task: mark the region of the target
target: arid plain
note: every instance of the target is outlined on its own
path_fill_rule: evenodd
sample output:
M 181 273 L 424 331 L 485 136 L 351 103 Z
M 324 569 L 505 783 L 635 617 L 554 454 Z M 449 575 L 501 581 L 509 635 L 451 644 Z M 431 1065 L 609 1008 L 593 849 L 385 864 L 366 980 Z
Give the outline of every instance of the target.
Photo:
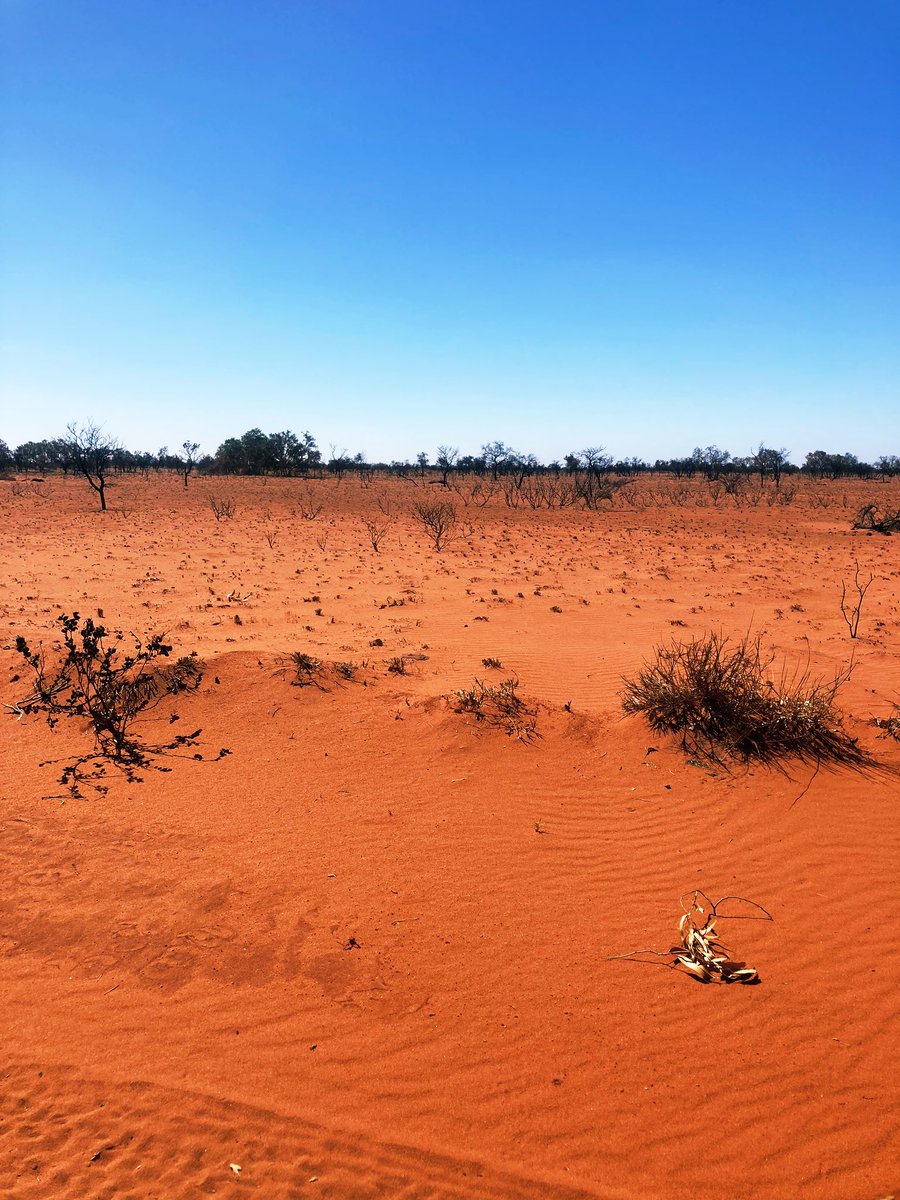
M 117 477 L 105 515 L 82 480 L 0 481 L 3 741 L 0 864 L 1 1192 L 12 1198 L 228 1197 L 579 1198 L 793 1197 L 879 1200 L 900 1186 L 897 1053 L 899 744 L 877 726 L 900 702 L 900 540 L 851 530 L 853 515 L 866 500 L 900 504 L 900 483 L 787 481 L 788 504 L 768 491 L 737 504 L 700 481 L 636 480 L 597 510 L 538 511 L 453 493 L 458 535 L 438 554 L 410 512 L 415 500 L 445 494 L 428 480 L 192 479 Z M 837 700 L 848 730 L 885 770 L 701 763 L 621 708 L 621 686 L 662 643 L 710 632 L 759 634 L 778 666 L 828 677 L 854 663 Z M 198 728 L 205 761 L 162 757 L 133 784 L 111 771 L 108 792 L 73 799 L 58 782 L 60 765 L 91 745 L 83 723 L 16 714 L 30 683 L 14 639 L 51 646 L 61 611 L 98 616 L 109 629 L 166 634 L 179 656 L 196 652 L 206 666 L 199 689 L 166 698 L 137 728 L 151 742 Z M 610 957 L 673 944 L 685 891 L 755 899 L 775 921 L 730 923 L 725 940 L 761 974 L 758 986 L 704 986 L 678 971 Z M 452 710 L 458 688 L 516 677 L 540 735 L 526 742 Z M 854 641 L 840 613 L 841 587 L 858 566 L 872 581 Z M 301 652 L 325 664 L 310 686 L 297 687 L 290 655 Z M 233 503 L 233 517 L 216 520 L 209 499 Z M 365 520 L 385 530 L 376 553 Z

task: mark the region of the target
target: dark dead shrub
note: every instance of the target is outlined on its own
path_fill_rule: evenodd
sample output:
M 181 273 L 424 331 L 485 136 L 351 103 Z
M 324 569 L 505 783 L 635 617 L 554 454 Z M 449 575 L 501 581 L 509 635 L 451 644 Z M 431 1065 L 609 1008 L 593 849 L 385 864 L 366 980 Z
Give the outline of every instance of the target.
M 181 656 L 170 668 L 165 668 L 159 672 L 159 677 L 165 688 L 170 694 L 176 694 L 183 691 L 196 690 L 202 680 L 205 664 L 195 653 L 189 656 Z
M 888 535 L 892 533 L 900 532 L 900 509 L 882 511 L 875 503 L 868 503 L 857 512 L 851 528 L 872 532 L 877 532 Z
M 119 768 L 130 782 L 141 780 L 137 770 L 151 766 L 153 757 L 195 746 L 201 730 L 178 736 L 163 745 L 148 745 L 132 730 L 136 720 L 168 695 L 199 686 L 203 664 L 194 656 L 179 658 L 172 667 L 160 667 L 159 660 L 169 657 L 172 649 L 159 633 L 143 640 L 119 631 L 109 631 L 90 617 L 81 622 L 78 612 L 57 617 L 61 640 L 47 650 L 42 644 L 34 650 L 21 635 L 16 640 L 16 649 L 32 672 L 34 689 L 12 709 L 19 713 L 41 713 L 52 729 L 63 718 L 75 718 L 86 722 L 94 737 L 94 749 L 65 764 L 60 780 L 74 797 L 82 796 L 79 785 L 84 783 L 101 793 L 109 790 L 99 781 L 105 777 L 107 763 Z
M 448 501 L 421 501 L 413 505 L 412 514 L 428 535 L 436 551 L 440 552 L 455 536 L 458 522 L 458 515 L 455 505 Z

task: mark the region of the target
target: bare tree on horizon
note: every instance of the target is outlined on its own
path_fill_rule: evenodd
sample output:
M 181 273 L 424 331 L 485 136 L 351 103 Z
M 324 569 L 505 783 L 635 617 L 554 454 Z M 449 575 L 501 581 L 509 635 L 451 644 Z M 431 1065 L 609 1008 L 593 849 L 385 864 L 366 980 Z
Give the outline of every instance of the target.
M 182 445 L 185 455 L 182 471 L 184 483 L 184 487 L 188 488 L 188 478 L 192 471 L 195 465 L 195 460 L 194 456 L 199 448 L 200 444 L 186 440 Z
M 60 447 L 73 469 L 84 476 L 91 487 L 99 495 L 101 511 L 107 511 L 106 494 L 107 478 L 116 453 L 121 449 L 121 443 L 113 437 L 103 432 L 103 428 L 90 421 L 82 427 L 73 422 L 67 426 L 67 437 L 60 439 Z

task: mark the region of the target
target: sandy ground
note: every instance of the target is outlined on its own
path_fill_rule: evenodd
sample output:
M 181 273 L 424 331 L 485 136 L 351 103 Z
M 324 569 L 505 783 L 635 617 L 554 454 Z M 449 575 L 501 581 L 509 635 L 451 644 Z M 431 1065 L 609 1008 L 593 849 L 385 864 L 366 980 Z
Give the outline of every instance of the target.
M 706 768 L 620 709 L 620 681 L 670 636 L 755 631 L 785 663 L 827 676 L 856 660 L 839 700 L 848 728 L 881 763 L 900 769 L 900 746 L 871 724 L 900 700 L 900 539 L 851 532 L 851 513 L 870 494 L 900 502 L 900 484 L 804 484 L 790 505 L 706 503 L 703 483 L 669 501 L 639 485 L 600 512 L 544 512 L 460 503 L 461 537 L 437 554 L 409 514 L 412 502 L 439 490 L 425 483 L 191 479 L 153 478 L 118 482 L 105 515 L 79 481 L 0 482 L 0 700 L 12 705 L 28 689 L 14 637 L 51 642 L 56 614 L 75 609 L 141 635 L 164 630 L 181 655 L 196 650 L 207 666 L 199 691 L 168 700 L 139 727 L 148 740 L 202 727 L 201 749 L 221 762 L 170 761 L 134 785 L 112 775 L 108 794 L 68 798 L 53 765 L 91 744 L 83 727 L 2 712 L 0 883 L 0 1191 L 7 1197 L 460 1197 L 795 1197 L 880 1200 L 900 1185 L 897 1080 L 899 777 L 877 772 Z M 681 893 L 694 888 L 757 899 L 776 920 L 731 924 L 727 941 L 761 972 L 758 987 L 705 987 L 676 972 L 607 957 L 674 941 Z M 453 712 L 444 697 L 475 680 L 513 676 L 536 711 L 539 737 L 529 745 Z M 358 664 L 357 678 L 294 688 L 287 665 L 292 651 Z M 874 577 L 854 643 L 839 613 L 840 585 L 857 562 Z M 209 496 L 233 500 L 234 519 L 215 520 Z M 390 523 L 377 554 L 363 518 Z

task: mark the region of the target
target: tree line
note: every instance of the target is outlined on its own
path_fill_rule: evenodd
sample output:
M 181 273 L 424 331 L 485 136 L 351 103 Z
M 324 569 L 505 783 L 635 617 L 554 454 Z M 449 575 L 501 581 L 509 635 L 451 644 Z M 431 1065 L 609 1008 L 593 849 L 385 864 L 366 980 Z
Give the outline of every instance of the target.
M 627 478 L 646 473 L 668 473 L 680 478 L 703 477 L 710 481 L 753 475 L 779 486 L 783 476 L 799 472 L 820 479 L 891 477 L 900 474 L 900 456 L 886 453 L 870 464 L 847 452 L 810 451 L 800 465 L 793 463 L 787 450 L 760 445 L 746 456 L 736 456 L 713 445 L 695 448 L 689 456 L 648 462 L 636 457 L 616 459 L 600 445 L 568 453 L 560 460 L 543 462 L 532 453 L 521 453 L 501 440 L 485 443 L 478 454 L 460 454 L 459 449 L 444 443 L 432 454 L 422 450 L 414 459 L 370 463 L 362 452 L 352 454 L 333 445 L 324 455 L 311 433 L 285 431 L 267 434 L 257 427 L 225 441 L 211 454 L 199 454 L 200 445 L 187 439 L 175 453 L 165 446 L 154 452 L 129 450 L 100 426 L 71 424 L 64 435 L 50 440 L 28 441 L 12 449 L 0 438 L 0 470 L 22 472 L 59 471 L 84 475 L 95 489 L 104 508 L 106 480 L 111 473 L 178 471 L 187 487 L 192 472 L 211 475 L 288 476 L 330 475 L 340 479 L 349 472 L 383 472 L 405 477 L 438 474 L 438 482 L 447 487 L 451 476 L 462 474 L 514 481 L 519 487 L 525 478 L 545 474 Z

